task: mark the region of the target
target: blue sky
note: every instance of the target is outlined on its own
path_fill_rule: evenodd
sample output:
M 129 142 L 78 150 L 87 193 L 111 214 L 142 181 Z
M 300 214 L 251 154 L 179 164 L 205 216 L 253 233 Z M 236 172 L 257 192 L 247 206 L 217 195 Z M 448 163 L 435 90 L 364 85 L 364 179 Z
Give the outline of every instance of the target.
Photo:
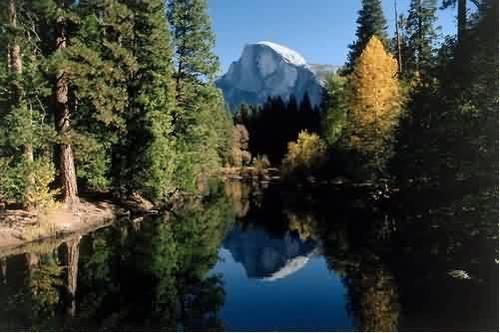
M 222 70 L 226 71 L 230 63 L 238 59 L 245 44 L 266 40 L 282 44 L 297 51 L 303 55 L 308 63 L 342 65 L 345 61 L 348 50 L 346 46 L 353 41 L 356 28 L 357 13 L 361 6 L 361 0 L 208 0 L 209 12 L 216 37 L 216 45 L 215 52 L 220 57 Z M 455 12 L 451 9 L 438 11 L 439 18 L 438 25 L 442 27 L 441 33 L 445 35 L 454 33 L 456 28 Z M 390 35 L 394 30 L 394 13 L 393 0 L 383 0 L 384 11 L 388 23 Z M 400 13 L 405 12 L 411 0 L 397 0 Z

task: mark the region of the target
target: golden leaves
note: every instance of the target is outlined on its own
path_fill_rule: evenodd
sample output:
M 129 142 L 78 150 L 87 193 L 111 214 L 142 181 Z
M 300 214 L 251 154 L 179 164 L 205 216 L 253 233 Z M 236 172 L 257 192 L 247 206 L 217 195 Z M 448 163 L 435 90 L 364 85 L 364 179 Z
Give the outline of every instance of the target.
M 368 43 L 357 61 L 350 79 L 349 114 L 349 120 L 351 133 L 350 142 L 351 147 L 362 152 L 374 153 L 382 149 L 383 145 L 391 138 L 399 120 L 403 98 L 397 76 L 397 62 L 391 55 L 386 52 L 382 43 L 377 37 L 373 36 Z

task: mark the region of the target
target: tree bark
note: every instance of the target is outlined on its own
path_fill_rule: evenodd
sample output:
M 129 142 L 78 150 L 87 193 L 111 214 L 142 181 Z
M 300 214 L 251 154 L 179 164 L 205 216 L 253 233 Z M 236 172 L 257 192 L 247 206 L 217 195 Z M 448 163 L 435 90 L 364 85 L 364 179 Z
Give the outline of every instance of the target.
M 76 178 L 76 174 L 72 149 L 69 139 L 70 123 L 70 114 L 68 102 L 68 83 L 64 71 L 59 71 L 57 74 L 55 88 L 55 128 L 61 142 L 56 146 L 57 152 L 57 166 L 59 174 L 59 181 L 62 188 L 63 196 L 63 201 L 68 208 L 76 209 L 79 203 Z M 65 21 L 64 17 L 58 17 L 56 24 L 56 39 L 55 52 L 59 52 L 66 47 Z
M 17 37 L 14 37 L 11 42 L 9 53 L 9 58 L 10 62 L 9 64 L 11 71 L 17 74 L 22 74 L 22 63 L 20 47 L 17 40 Z M 17 28 L 17 16 L 16 5 L 15 0 L 9 0 L 8 10 L 9 24 L 13 30 Z
M 20 106 L 22 97 L 20 78 L 21 78 L 23 68 L 21 50 L 16 32 L 14 32 L 15 36 L 11 39 L 10 43 L 8 58 L 10 71 L 16 75 L 16 82 L 14 86 L 13 100 L 16 105 Z M 8 11 L 9 24 L 13 30 L 17 29 L 17 19 L 16 0 L 9 0 Z M 31 165 L 34 160 L 33 153 L 33 147 L 30 139 L 23 146 L 25 160 Z M 34 178 L 31 171 L 27 173 L 26 180 L 25 198 L 29 198 L 34 186 Z M 31 208 L 30 203 L 25 201 L 25 208 Z M 31 134 L 31 125 L 30 128 L 26 129 Z M 28 118 L 30 126 L 32 120 Z M 31 117 L 31 111 L 28 115 Z M 27 136 L 31 139 L 31 135 Z

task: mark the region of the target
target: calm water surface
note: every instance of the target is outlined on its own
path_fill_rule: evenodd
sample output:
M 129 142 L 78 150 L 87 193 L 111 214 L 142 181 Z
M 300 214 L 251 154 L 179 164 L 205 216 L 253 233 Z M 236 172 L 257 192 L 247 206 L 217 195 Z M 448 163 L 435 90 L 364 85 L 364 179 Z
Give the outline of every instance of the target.
M 385 193 L 383 189 L 345 188 L 292 191 L 276 186 L 264 189 L 241 183 L 228 183 L 217 187 L 205 201 L 170 216 L 150 218 L 134 222 L 124 220 L 92 233 L 36 244 L 0 255 L 0 330 L 223 330 L 244 331 L 267 330 L 343 330 L 498 330 L 498 189 L 479 188 L 466 192 L 434 190 Z

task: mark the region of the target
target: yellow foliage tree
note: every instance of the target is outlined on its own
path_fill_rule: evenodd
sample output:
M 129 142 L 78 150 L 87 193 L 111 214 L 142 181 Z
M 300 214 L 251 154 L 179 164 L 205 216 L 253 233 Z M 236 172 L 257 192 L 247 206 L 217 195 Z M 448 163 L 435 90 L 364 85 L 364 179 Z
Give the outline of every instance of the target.
M 326 150 L 326 145 L 317 134 L 309 133 L 306 131 L 301 131 L 296 142 L 290 142 L 288 145 L 288 152 L 283 162 L 284 170 L 287 172 L 304 171 L 308 172 L 315 168 L 320 166 L 324 159 Z
M 391 55 L 386 52 L 382 43 L 377 37 L 373 36 L 368 43 L 357 61 L 349 83 L 349 108 L 347 125 L 349 134 L 347 139 L 350 147 L 354 150 L 374 158 L 378 167 L 392 144 L 392 140 L 401 115 L 402 105 L 404 98 L 397 76 L 398 68 L 397 62 Z

